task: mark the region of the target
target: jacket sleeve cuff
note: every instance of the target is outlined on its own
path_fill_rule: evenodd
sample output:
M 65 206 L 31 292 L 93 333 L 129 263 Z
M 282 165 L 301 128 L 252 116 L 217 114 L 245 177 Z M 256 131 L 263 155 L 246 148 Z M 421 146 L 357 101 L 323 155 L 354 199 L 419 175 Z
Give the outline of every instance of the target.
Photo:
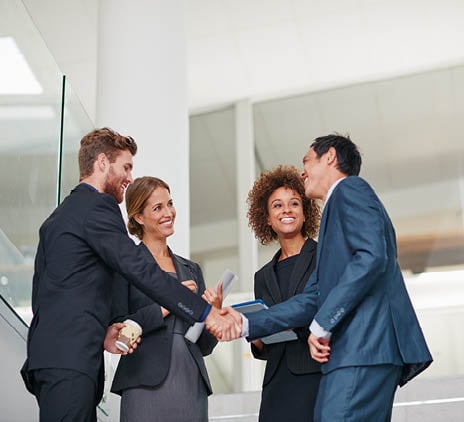
M 332 333 L 324 329 L 324 328 L 320 326 L 318 322 L 314 319 L 311 324 L 309 328 L 312 334 L 319 338 L 330 339 Z
M 241 314 L 242 318 L 242 328 L 241 337 L 248 337 L 249 335 L 249 321 L 244 314 Z
M 199 321 L 197 322 L 204 322 L 204 321 L 209 313 L 211 309 L 211 305 L 209 304 L 208 303 L 204 310 L 201 316 Z

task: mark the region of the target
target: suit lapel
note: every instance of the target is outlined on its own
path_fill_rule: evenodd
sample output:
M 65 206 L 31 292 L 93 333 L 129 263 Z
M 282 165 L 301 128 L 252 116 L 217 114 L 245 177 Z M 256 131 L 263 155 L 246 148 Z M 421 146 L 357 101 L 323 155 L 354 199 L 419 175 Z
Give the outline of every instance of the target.
M 177 274 L 178 281 L 181 282 L 187 280 L 193 280 L 194 276 L 191 271 L 187 264 L 178 259 L 176 255 L 169 249 Z
M 177 279 L 179 283 L 186 280 L 194 280 L 194 276 L 187 263 L 180 259 L 169 249 L 169 252 L 172 258 L 177 275 Z M 173 330 L 176 326 L 178 329 L 180 324 L 186 330 L 189 325 L 186 321 L 181 320 L 171 324 Z
M 333 201 L 337 191 L 343 183 L 343 180 L 338 183 L 338 184 L 333 191 L 331 195 L 326 203 L 324 207 L 319 230 L 318 243 L 317 250 L 317 254 L 316 269 L 318 275 L 319 269 L 320 257 L 321 251 L 323 247 L 323 243 L 327 224 L 328 217 L 330 212 Z
M 291 296 L 295 295 L 301 282 L 307 283 L 308 278 L 307 271 L 311 264 L 311 253 L 313 250 L 312 244 L 307 240 L 303 246 L 298 257 L 291 275 L 290 282 L 290 287 L 289 291 Z
M 321 219 L 321 223 L 320 223 L 318 239 L 317 254 L 317 268 L 320 261 L 320 254 L 324 237 L 326 225 L 327 223 L 327 217 L 329 212 L 330 204 L 332 198 L 329 198 L 329 200 L 325 205 Z
M 271 296 L 275 303 L 280 303 L 282 300 L 280 289 L 278 285 L 277 279 L 275 274 L 274 267 L 281 252 L 280 248 L 274 256 L 272 260 L 265 268 L 264 280 L 270 292 Z

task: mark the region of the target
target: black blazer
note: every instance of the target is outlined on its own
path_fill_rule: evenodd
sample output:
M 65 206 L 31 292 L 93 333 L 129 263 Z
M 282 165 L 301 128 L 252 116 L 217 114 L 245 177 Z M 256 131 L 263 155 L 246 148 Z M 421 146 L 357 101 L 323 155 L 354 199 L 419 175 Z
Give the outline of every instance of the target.
M 112 315 L 114 321 L 122 321 L 127 318 L 137 321 L 143 328 L 142 341 L 135 352 L 121 357 L 114 378 L 111 391 L 120 395 L 125 389 L 141 386 L 149 386 L 154 387 L 162 383 L 167 376 L 170 366 L 174 321 L 172 317 L 163 318 L 160 305 L 156 303 L 141 291 L 128 283 L 122 276 L 116 276 L 113 288 L 112 301 Z M 185 339 L 189 350 L 198 367 L 207 388 L 208 394 L 212 393 L 211 387 L 203 357 L 210 354 L 217 343 L 216 338 L 205 329 L 195 345 Z M 196 263 L 174 254 L 169 250 L 171 256 L 173 260 L 179 282 L 192 279 L 197 283 L 199 296 L 205 291 L 205 284 L 200 267 Z M 139 244 L 139 248 L 143 249 L 149 258 L 154 259 L 144 244 Z M 184 323 L 184 331 L 188 330 L 189 324 Z M 170 282 L 176 283 L 174 279 Z
M 22 369 L 22 374 L 29 374 L 30 370 L 45 368 L 62 368 L 75 370 L 86 374 L 94 380 L 101 392 L 103 385 L 103 342 L 110 319 L 110 294 L 115 271 L 124 275 L 129 281 L 168 309 L 191 323 L 201 319 L 206 310 L 207 303 L 184 287 L 172 282 L 169 275 L 162 271 L 153 259 L 148 259 L 142 248 L 137 248 L 127 234 L 118 204 L 112 196 L 100 193 L 88 184 L 79 184 L 41 226 L 39 243 L 35 261 L 32 292 L 32 303 L 33 317 L 28 334 L 27 349 L 28 358 Z
M 320 365 L 311 358 L 307 342 L 309 334 L 308 326 L 294 329 L 298 336 L 297 341 L 270 344 L 268 345 L 264 344 L 264 348 L 261 353 L 252 343 L 251 347 L 253 356 L 258 359 L 267 360 L 263 382 L 263 386 L 269 383 L 278 367 L 279 363 L 283 356 L 286 361 L 287 366 L 292 373 L 297 374 L 304 374 L 320 372 Z M 266 264 L 255 274 L 254 287 L 255 297 L 263 300 L 268 307 L 284 301 L 289 297 L 282 297 L 277 280 L 274 268 L 281 253 L 280 248 L 271 261 Z M 298 257 L 293 271 L 290 278 L 291 283 L 290 290 L 290 297 L 302 291 L 315 267 L 316 261 L 316 251 L 317 243 L 311 239 L 307 239 Z

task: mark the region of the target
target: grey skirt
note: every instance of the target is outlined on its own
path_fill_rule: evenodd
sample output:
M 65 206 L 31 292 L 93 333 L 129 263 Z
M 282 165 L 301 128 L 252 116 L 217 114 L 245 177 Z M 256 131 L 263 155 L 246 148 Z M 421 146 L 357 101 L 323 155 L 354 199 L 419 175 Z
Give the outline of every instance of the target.
M 122 392 L 120 422 L 208 422 L 208 397 L 206 388 L 197 365 L 188 349 L 183 336 L 179 331 L 174 329 L 170 368 L 167 377 L 163 383 L 156 387 L 140 387 L 128 389 Z M 153 365 L 157 365 L 155 353 L 153 359 Z M 176 320 L 176 328 L 180 324 Z

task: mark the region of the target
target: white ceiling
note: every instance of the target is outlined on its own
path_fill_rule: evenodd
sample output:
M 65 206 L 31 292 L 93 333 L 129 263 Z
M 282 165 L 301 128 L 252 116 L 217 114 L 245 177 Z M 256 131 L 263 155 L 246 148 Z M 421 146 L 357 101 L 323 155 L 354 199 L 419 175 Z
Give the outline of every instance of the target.
M 417 210 L 414 204 L 417 200 L 413 191 L 438 182 L 458 179 L 463 174 L 464 92 L 464 65 L 449 69 L 439 70 L 376 82 L 365 83 L 297 96 L 257 103 L 254 108 L 255 141 L 260 161 L 267 170 L 280 163 L 301 165 L 301 160 L 313 138 L 332 132 L 349 133 L 362 151 L 364 163 L 361 175 L 371 181 L 378 190 L 384 194 L 402 189 L 410 189 L 403 199 L 404 207 L 414 213 L 426 213 L 427 209 Z M 210 207 L 221 209 L 223 218 L 233 218 L 236 210 L 235 183 L 234 118 L 232 107 L 191 117 L 191 133 L 192 223 L 206 223 L 212 218 L 196 211 L 195 207 L 208 202 L 211 192 L 203 187 L 211 187 L 213 192 L 226 192 L 230 195 Z M 457 190 L 450 192 L 442 191 L 443 196 L 450 195 L 457 197 L 461 194 Z
M 233 1 L 201 0 L 187 3 L 186 21 L 188 45 L 189 85 L 192 111 L 191 137 L 192 224 L 205 223 L 212 218 L 198 212 L 211 194 L 205 186 L 213 187 L 213 192 L 228 192 L 222 201 L 211 205 L 222 218 L 235 217 L 235 157 L 233 147 L 234 123 L 232 110 L 225 109 L 209 114 L 200 112 L 231 104 L 241 98 L 249 98 L 254 105 L 255 142 L 263 167 L 269 168 L 280 163 L 300 165 L 301 159 L 313 137 L 335 131 L 349 133 L 360 146 L 364 157 L 363 175 L 385 193 L 407 185 L 411 188 L 459 176 L 462 168 L 462 139 L 464 116 L 464 70 L 459 65 L 464 64 L 463 44 L 464 40 L 464 2 L 429 0 L 340 0 L 331 2 L 314 0 L 239 0 Z M 411 202 L 415 201 L 413 191 L 406 196 Z
M 266 168 L 282 163 L 298 165 L 312 138 L 332 131 L 349 132 L 362 149 L 365 161 L 363 174 L 385 193 L 403 185 L 406 179 L 411 186 L 455 178 L 462 167 L 462 139 L 464 116 L 464 24 L 464 1 L 458 0 L 185 0 L 185 22 L 188 52 L 188 75 L 191 121 L 191 219 L 193 224 L 236 217 L 235 176 L 234 119 L 231 106 L 238 99 L 249 98 L 254 105 L 255 140 L 259 157 Z M 43 86 L 57 85 L 52 63 L 34 61 L 34 51 L 49 48 L 68 77 L 90 116 L 95 114 L 98 0 L 60 0 L 23 1 L 41 34 L 32 25 L 5 19 L 19 1 L 0 0 L 0 36 L 14 34 Z M 13 123 L 1 122 L 12 136 L 24 129 Z M 59 92 L 58 84 L 41 104 L 54 103 Z M 0 99 L 7 102 L 34 103 L 38 99 L 24 98 Z M 52 128 L 36 126 L 46 136 L 51 130 L 56 131 L 56 121 L 51 121 Z M 219 201 L 211 201 L 211 192 L 225 193 Z M 206 202 L 211 209 L 207 216 L 201 210 Z M 32 134 L 24 133 L 24 139 L 30 142 Z M 20 35 L 18 28 L 27 28 Z
M 375 80 L 463 62 L 464 56 L 462 48 L 464 37 L 464 2 L 459 0 L 208 0 L 185 1 L 191 109 L 195 110 L 232 102 L 241 98 L 262 99 L 341 86 L 367 80 Z
M 463 63 L 464 19 L 464 1 L 458 0 L 183 0 L 188 56 L 188 78 L 190 109 L 194 113 L 245 98 L 255 101 L 349 85 L 355 83 L 383 79 Z M 98 0 L 69 0 L 65 2 L 57 0 L 23 0 L 29 13 L 63 72 L 71 77 L 72 83 L 90 116 L 94 116 L 95 98 L 97 44 Z M 18 0 L 0 0 L 9 6 L 4 16 Z M 2 22 L 0 33 L 5 25 L 14 30 L 15 22 Z

